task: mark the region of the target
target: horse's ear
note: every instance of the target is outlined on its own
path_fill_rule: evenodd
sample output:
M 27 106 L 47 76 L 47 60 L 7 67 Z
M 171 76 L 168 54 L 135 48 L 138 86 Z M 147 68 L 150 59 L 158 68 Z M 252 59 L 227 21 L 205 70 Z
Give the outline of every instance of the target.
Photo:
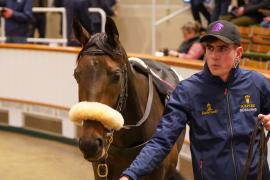
M 82 25 L 80 24 L 78 20 L 74 18 L 73 21 L 73 32 L 75 36 L 76 39 L 84 46 L 88 41 L 90 39 L 90 35 Z
M 113 46 L 116 46 L 118 44 L 119 40 L 119 35 L 118 30 L 114 21 L 109 16 L 108 18 L 107 16 L 106 21 L 105 31 L 108 37 L 107 41 L 109 41 L 107 42 Z

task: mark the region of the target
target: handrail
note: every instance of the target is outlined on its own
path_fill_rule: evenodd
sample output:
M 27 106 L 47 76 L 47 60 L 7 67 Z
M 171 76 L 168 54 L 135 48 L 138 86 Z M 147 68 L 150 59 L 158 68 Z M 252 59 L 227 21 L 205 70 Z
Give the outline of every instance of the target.
M 27 38 L 27 42 L 33 42 L 50 43 L 59 43 L 65 45 L 67 42 L 67 31 L 66 12 L 65 8 L 57 8 L 49 7 L 51 8 L 39 7 L 33 7 L 32 10 L 34 12 L 60 12 L 62 15 L 62 38 Z M 1 32 L 0 41 L 4 41 L 6 40 L 4 24 L 1 27 Z M 2 16 L 1 18 L 1 23 L 4 22 L 5 22 L 5 20 Z M 1 11 L 3 9 L 1 8 L 0 8 Z
M 190 5 L 187 5 L 180 9 L 156 21 L 156 0 L 152 0 L 152 53 L 154 56 L 156 49 L 156 26 L 160 25 L 161 23 L 165 22 L 170 19 L 181 13 L 185 12 L 185 11 L 190 9 Z
M 148 54 L 128 53 L 128 57 L 133 57 L 144 58 L 153 60 L 168 64 L 169 65 L 180 67 L 188 68 L 192 69 L 199 70 L 203 68 L 204 62 L 200 60 L 190 59 L 189 60 L 185 59 L 181 59 L 173 57 L 166 56 L 164 57 L 159 57 Z M 7 43 L 3 44 L 0 43 L 0 49 L 3 48 L 7 48 L 31 50 L 52 51 L 58 52 L 71 53 L 77 54 L 80 50 L 80 48 L 76 47 L 52 47 L 44 45 L 23 44 L 17 44 L 13 43 L 11 44 Z M 264 75 L 269 82 L 270 82 L 270 71 L 251 67 L 249 66 L 240 66 L 243 68 L 247 69 L 254 70 Z
M 67 41 L 67 20 L 66 9 L 63 7 L 58 8 L 50 7 L 33 7 L 32 10 L 34 12 L 41 12 L 45 13 L 52 12 L 59 12 L 63 15 L 61 16 L 62 20 L 62 38 L 27 38 L 27 42 L 32 42 L 49 43 L 58 43 L 64 45 L 66 45 Z M 106 14 L 104 10 L 100 8 L 90 8 L 88 9 L 90 13 L 94 13 L 92 12 L 99 13 L 101 16 L 101 28 L 102 32 L 105 32 Z M 5 31 L 5 20 L 2 16 L 1 18 L 1 31 L 0 42 L 4 42 L 6 40 Z M 0 11 L 4 8 L 0 7 Z
M 10 98 L 0 97 L 0 101 L 4 101 L 9 102 L 17 103 L 30 105 L 39 106 L 50 108 L 62 110 L 67 111 L 69 111 L 70 107 L 63 106 L 52 104 L 40 102 L 26 100 L 20 99 Z
M 90 13 L 92 12 L 99 13 L 101 16 L 101 32 L 105 32 L 106 17 L 106 14 L 104 10 L 100 8 L 90 8 L 88 9 Z

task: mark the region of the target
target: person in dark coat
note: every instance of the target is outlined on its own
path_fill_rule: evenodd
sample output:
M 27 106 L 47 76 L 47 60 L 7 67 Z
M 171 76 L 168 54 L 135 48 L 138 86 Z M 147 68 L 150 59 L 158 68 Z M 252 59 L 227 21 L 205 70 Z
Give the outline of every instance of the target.
M 228 9 L 231 3 L 231 0 L 214 0 L 214 5 L 215 3 L 214 7 L 213 12 L 211 16 L 211 22 L 217 21 L 220 17 L 221 16 L 223 16 L 227 14 L 228 13 Z
M 29 23 L 34 21 L 34 18 L 32 12 L 32 0 L 7 0 L 3 1 L 4 0 L 0 1 L 0 6 L 3 7 L 1 14 L 5 19 L 5 24 L 6 42 L 13 43 L 25 43 L 28 36 L 28 27 Z
M 91 0 L 91 7 L 98 8 L 100 8 L 104 10 L 107 16 L 114 16 L 118 13 L 117 12 L 113 10 L 112 6 L 115 5 L 116 1 L 97 0 Z M 96 13 L 91 13 L 92 27 L 92 33 L 94 34 L 100 32 L 101 32 L 101 18 L 100 14 Z
M 202 13 L 202 14 L 206 19 L 208 23 L 209 24 L 211 20 L 211 18 L 210 14 L 207 9 L 204 5 L 204 0 L 191 0 L 191 8 L 193 17 L 196 22 L 200 23 L 200 25 L 202 25 L 202 21 L 200 17 L 200 13 Z
M 37 29 L 39 37 L 41 38 L 45 38 L 46 32 L 46 13 L 42 12 L 40 13 L 33 13 L 35 20 L 31 25 L 29 29 L 29 37 L 34 37 L 34 33 L 36 29 Z M 32 0 L 33 2 L 33 7 L 47 7 L 47 0 Z
M 270 84 L 263 75 L 253 71 L 240 68 L 239 65 L 243 50 L 240 44 L 240 33 L 236 26 L 227 21 L 218 20 L 212 23 L 208 26 L 206 33 L 199 41 L 205 44 L 206 49 L 205 54 L 205 67 L 199 72 L 186 79 L 181 81 L 172 93 L 167 103 L 162 117 L 154 135 L 149 139 L 144 147 L 139 154 L 127 169 L 122 174 L 121 180 L 137 180 L 148 175 L 163 162 L 169 152 L 186 126 L 189 125 L 190 129 L 189 136 L 193 170 L 195 180 L 232 180 L 243 179 L 252 180 L 256 179 L 265 180 L 270 180 L 269 167 L 267 160 L 267 152 L 263 152 L 261 148 L 260 141 L 265 138 L 261 133 L 255 133 L 255 141 L 252 152 L 253 156 L 247 178 L 244 169 L 249 147 L 252 131 L 258 124 L 260 128 L 260 132 L 264 133 L 264 129 L 270 132 Z M 258 168 L 261 161 L 263 162 L 262 168 Z M 262 169 L 262 176 L 258 171 L 258 169 Z
M 232 9 L 230 14 L 220 17 L 224 20 L 230 21 L 236 25 L 241 26 L 247 26 L 255 24 L 259 24 L 263 19 L 264 15 L 260 12 L 259 13 L 259 9 L 269 7 L 270 3 L 270 1 L 268 0 L 238 0 L 238 6 L 233 8 Z

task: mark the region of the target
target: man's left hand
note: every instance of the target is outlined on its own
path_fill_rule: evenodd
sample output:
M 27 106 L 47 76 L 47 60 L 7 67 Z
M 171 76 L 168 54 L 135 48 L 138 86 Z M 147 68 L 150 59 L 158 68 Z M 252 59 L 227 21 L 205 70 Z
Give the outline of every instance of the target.
M 270 131 L 270 114 L 266 115 L 260 114 L 258 116 L 259 121 L 261 121 L 261 122 L 267 131 Z

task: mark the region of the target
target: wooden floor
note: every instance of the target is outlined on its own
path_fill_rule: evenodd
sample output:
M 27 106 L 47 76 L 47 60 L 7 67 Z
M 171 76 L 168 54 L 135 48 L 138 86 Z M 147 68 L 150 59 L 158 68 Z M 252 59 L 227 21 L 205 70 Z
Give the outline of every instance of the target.
M 91 164 L 84 160 L 81 153 L 77 147 L 56 142 L 10 132 L 0 131 L 0 179 L 7 180 L 78 180 L 94 180 Z M 184 159 L 181 159 L 180 167 L 182 173 L 187 180 L 193 180 L 192 171 L 192 167 L 190 162 Z

